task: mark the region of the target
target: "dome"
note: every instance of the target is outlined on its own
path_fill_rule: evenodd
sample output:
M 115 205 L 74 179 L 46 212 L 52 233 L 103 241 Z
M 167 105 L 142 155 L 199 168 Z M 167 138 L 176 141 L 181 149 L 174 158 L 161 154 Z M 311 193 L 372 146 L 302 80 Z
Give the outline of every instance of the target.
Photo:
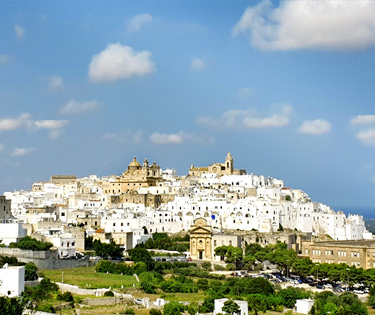
M 132 167 L 141 167 L 140 163 L 137 161 L 135 155 L 133 158 L 133 161 L 127 166 Z

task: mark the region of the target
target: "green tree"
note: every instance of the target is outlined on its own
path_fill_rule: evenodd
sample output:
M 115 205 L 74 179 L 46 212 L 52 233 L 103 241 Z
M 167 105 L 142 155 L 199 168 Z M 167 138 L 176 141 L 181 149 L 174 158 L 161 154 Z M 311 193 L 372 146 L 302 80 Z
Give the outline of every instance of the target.
M 29 281 L 36 280 L 38 279 L 37 268 L 37 267 L 34 263 L 30 262 L 25 265 L 25 281 Z
M 199 306 L 197 302 L 191 302 L 188 306 L 187 311 L 190 315 L 194 315 L 198 313 L 199 309 Z
M 179 315 L 183 312 L 184 308 L 183 305 L 177 302 L 170 302 L 165 305 L 164 306 L 164 315 Z
M 295 261 L 292 265 L 292 270 L 300 276 L 303 277 L 308 277 L 310 274 L 311 276 L 311 271 L 314 265 L 313 264 L 311 260 L 307 258 L 303 258 Z
M 225 256 L 226 255 L 228 246 L 222 245 L 224 246 L 216 247 L 214 251 L 216 256 L 220 256 L 221 260 L 224 260 Z
M 258 312 L 263 311 L 261 312 L 265 312 L 267 309 L 267 307 L 266 296 L 265 296 L 261 294 L 251 294 L 247 296 L 248 305 L 249 309 L 253 311 L 254 311 L 255 315 L 258 315 Z
M 52 243 L 46 242 L 42 242 L 30 237 L 31 236 L 27 236 L 22 238 L 17 242 L 10 243 L 9 247 L 12 248 L 17 248 L 25 250 L 29 250 L 42 251 L 49 250 L 53 245 Z
M 254 256 L 255 254 L 256 253 L 260 251 L 264 251 L 264 250 L 259 244 L 255 243 L 251 243 L 251 244 L 246 245 L 245 250 L 245 255 L 249 255 Z
M 22 315 L 24 307 L 24 306 L 18 298 L 0 297 L 0 314 L 13 315 Z
M 228 300 L 224 302 L 224 306 L 222 307 L 222 311 L 223 311 L 232 315 L 235 314 L 239 314 L 240 312 L 240 308 L 237 303 L 236 303 L 231 299 Z
M 135 262 L 144 262 L 146 265 L 148 271 L 153 270 L 155 265 L 155 263 L 151 256 L 151 255 L 148 250 L 138 245 L 135 248 L 128 250 L 128 253 L 130 257 L 130 259 L 134 261 Z

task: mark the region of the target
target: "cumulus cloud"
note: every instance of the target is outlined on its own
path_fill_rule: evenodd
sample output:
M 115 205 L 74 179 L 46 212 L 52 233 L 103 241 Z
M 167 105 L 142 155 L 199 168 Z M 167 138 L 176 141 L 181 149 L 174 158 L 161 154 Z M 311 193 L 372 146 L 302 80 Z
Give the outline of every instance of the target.
M 284 105 L 280 113 L 275 113 L 271 115 L 265 117 L 261 117 L 257 111 L 253 110 L 231 110 L 224 112 L 220 118 L 206 117 L 202 116 L 197 118 L 197 122 L 200 124 L 212 127 L 223 127 L 232 128 L 243 127 L 251 129 L 254 128 L 262 128 L 283 127 L 289 124 L 290 120 L 290 116 L 292 112 L 292 107 L 288 105 Z
M 60 109 L 60 113 L 70 115 L 80 114 L 82 113 L 91 112 L 95 110 L 101 106 L 102 104 L 94 100 L 90 101 L 88 101 L 78 102 L 74 100 L 71 100 L 64 106 Z
M 252 44 L 262 49 L 275 50 L 285 50 L 310 48 L 350 50 L 364 49 L 375 44 L 375 1 L 322 0 L 318 1 L 309 0 L 291 1 L 281 0 L 279 7 L 274 7 L 270 0 L 264 0 L 258 4 L 247 8 L 238 22 L 233 28 L 233 35 L 235 36 L 241 33 L 250 33 Z
M 58 76 L 52 76 L 49 80 L 49 85 L 50 89 L 55 90 L 63 89 L 64 87 L 64 85 L 63 78 Z
M 194 134 L 186 133 L 182 131 L 178 132 L 180 133 L 168 134 L 163 134 L 158 132 L 154 132 L 150 137 L 150 141 L 154 143 L 155 144 L 181 144 L 188 140 L 190 141 L 201 142 L 212 142 L 212 139 L 203 139 L 205 138 Z
M 56 138 L 62 133 L 63 129 L 69 122 L 68 120 L 33 120 L 30 114 L 26 113 L 16 118 L 8 118 L 0 119 L 0 131 L 11 131 L 23 128 L 30 131 L 41 129 L 48 130 L 51 138 Z
M 119 43 L 114 44 L 110 44 L 102 51 L 98 54 L 93 56 L 89 68 L 89 79 L 93 82 L 105 82 L 116 81 L 122 79 L 128 79 L 134 76 L 140 76 L 152 73 L 155 69 L 155 65 L 151 60 L 151 52 L 145 50 L 140 52 L 135 51 L 131 46 L 124 46 Z
M 34 148 L 15 148 L 11 154 L 11 156 L 16 156 L 14 157 L 20 156 L 24 156 L 30 154 L 33 150 L 34 152 Z
M 57 139 L 62 134 L 63 130 L 63 128 L 70 122 L 67 120 L 40 120 L 38 121 L 34 121 L 33 126 L 34 124 L 35 129 L 44 129 L 49 131 L 49 135 L 51 139 Z
M 1 119 L 0 122 L 0 132 L 3 131 L 15 130 L 21 127 L 22 125 L 22 121 L 18 119 L 7 118 L 5 119 Z
M 190 69 L 194 71 L 200 71 L 205 69 L 205 63 L 203 59 L 196 57 L 191 60 Z
M 314 135 L 321 135 L 327 133 L 331 130 L 331 125 L 328 121 L 321 119 L 315 119 L 317 120 L 308 121 L 304 121 L 302 125 L 298 128 L 298 132 L 303 133 Z
M 25 33 L 25 29 L 18 25 L 15 25 L 14 30 L 15 28 L 16 36 L 18 39 L 22 39 L 24 37 Z
M 105 140 L 119 142 L 123 143 L 127 143 L 131 142 L 134 143 L 138 143 L 141 141 L 142 137 L 142 130 L 132 131 L 134 130 L 126 130 L 125 133 L 117 134 L 119 133 L 112 133 L 108 132 L 104 134 L 102 138 Z
M 368 130 L 364 130 L 357 133 L 357 139 L 361 141 L 363 144 L 371 146 L 375 145 L 375 129 L 366 129 Z
M 10 58 L 8 55 L 3 54 L 1 55 L 0 56 L 0 65 L 3 64 L 5 64 L 9 62 Z
M 128 25 L 128 31 L 131 32 L 136 32 L 140 30 L 143 25 L 148 23 L 152 22 L 152 17 L 150 14 L 146 13 L 142 14 L 135 15 L 129 22 Z
M 356 117 L 352 118 L 350 122 L 351 122 L 352 125 L 359 125 L 370 124 L 374 124 L 375 122 L 375 115 L 359 115 Z

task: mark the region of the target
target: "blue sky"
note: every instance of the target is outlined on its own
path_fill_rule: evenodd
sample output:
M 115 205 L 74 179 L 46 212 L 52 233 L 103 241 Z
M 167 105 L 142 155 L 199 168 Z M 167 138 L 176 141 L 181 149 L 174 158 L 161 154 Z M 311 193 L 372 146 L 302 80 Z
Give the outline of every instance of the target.
M 352 207 L 354 213 L 365 207 L 375 207 L 375 112 L 375 1 L 369 1 L 208 1 L 0 1 L 0 191 L 31 188 L 32 182 L 49 179 L 51 174 L 104 175 L 118 174 L 125 170 L 134 155 L 141 161 L 146 157 L 164 167 L 176 168 L 179 175 L 186 175 L 191 164 L 201 166 L 223 161 L 228 152 L 232 153 L 236 166 L 252 173 L 283 179 L 286 186 L 303 189 L 316 201 L 326 203 L 337 210 L 341 207 Z

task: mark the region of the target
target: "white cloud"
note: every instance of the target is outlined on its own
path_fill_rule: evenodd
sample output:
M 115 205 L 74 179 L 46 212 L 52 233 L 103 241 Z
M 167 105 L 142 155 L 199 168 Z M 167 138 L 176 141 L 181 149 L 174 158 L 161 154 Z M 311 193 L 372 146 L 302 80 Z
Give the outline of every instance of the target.
M 357 139 L 361 141 L 363 144 L 372 146 L 375 145 L 375 129 L 366 129 L 368 130 L 361 131 L 357 133 Z
M 15 130 L 21 127 L 22 127 L 22 121 L 18 119 L 6 118 L 8 119 L 1 119 L 0 122 L 0 132 L 3 131 Z
M 58 76 L 52 76 L 49 80 L 49 86 L 52 90 L 56 90 L 63 89 L 64 87 L 64 85 L 63 78 Z
M 16 118 L 10 118 L 0 119 L 0 131 L 10 131 L 22 128 L 24 128 L 31 131 L 40 129 L 49 130 L 50 138 L 57 138 L 61 134 L 62 130 L 69 122 L 68 120 L 32 120 L 30 114 L 25 113 Z
M 8 55 L 2 54 L 4 55 L 0 55 L 0 65 L 3 64 L 5 64 L 9 62 L 10 58 Z
M 321 119 L 315 119 L 317 120 L 308 121 L 304 121 L 300 128 L 298 128 L 298 132 L 303 133 L 315 135 L 321 135 L 327 133 L 331 130 L 331 125 L 328 121 Z
M 25 29 L 18 25 L 15 25 L 14 30 L 15 28 L 16 35 L 18 39 L 22 39 L 24 37 L 25 33 Z
M 70 122 L 67 120 L 40 120 L 38 121 L 34 121 L 34 125 L 36 129 L 44 129 L 49 130 L 49 135 L 51 139 L 57 139 L 62 134 L 63 130 L 63 128 Z
M 134 76 L 140 76 L 152 73 L 155 69 L 155 65 L 151 60 L 151 52 L 145 50 L 140 52 L 134 51 L 132 47 L 128 46 L 123 46 L 119 43 L 114 44 L 109 44 L 103 51 L 98 54 L 93 56 L 89 68 L 89 79 L 93 82 L 116 81 L 122 79 L 128 79 Z
M 171 134 L 163 134 L 158 132 L 154 132 L 150 137 L 150 141 L 154 143 L 155 144 L 181 144 L 188 140 L 191 141 L 208 143 L 212 143 L 213 139 L 204 139 L 204 137 L 203 137 L 181 131 L 179 133 Z
M 30 154 L 33 150 L 34 152 L 34 148 L 15 148 L 11 154 L 11 156 L 24 156 Z
M 279 6 L 275 8 L 270 0 L 264 0 L 258 4 L 247 8 L 238 22 L 233 28 L 233 35 L 235 36 L 241 33 L 250 33 L 252 44 L 262 49 L 277 50 L 285 50 L 311 48 L 353 50 L 363 49 L 375 44 L 375 1 L 322 0 L 318 1 L 309 0 L 291 1 L 282 0 Z
M 351 124 L 354 125 L 372 124 L 375 123 L 375 115 L 358 115 L 358 116 L 351 119 Z
M 1 153 L 4 149 L 4 145 L 2 144 L 0 144 L 0 151 Z
M 235 128 L 239 127 L 254 128 L 264 128 L 279 127 L 283 127 L 289 124 L 290 120 L 289 116 L 291 115 L 292 111 L 292 107 L 288 105 L 284 105 L 282 109 L 281 113 L 275 113 L 269 116 L 263 117 L 259 117 L 258 111 L 252 110 L 231 110 L 224 112 L 220 118 L 204 117 L 198 117 L 197 121 L 199 124 L 206 125 L 212 127 L 220 127 Z
M 146 13 L 142 14 L 135 15 L 129 22 L 128 25 L 128 31 L 131 32 L 135 32 L 139 31 L 144 24 L 152 22 L 152 17 L 150 14 Z
M 36 128 L 39 129 L 58 129 L 63 128 L 67 124 L 70 122 L 67 120 L 40 120 L 34 122 Z
M 78 102 L 74 100 L 71 100 L 64 106 L 60 109 L 60 113 L 65 114 L 70 114 L 74 115 L 75 114 L 79 114 L 87 112 L 91 112 L 95 110 L 102 105 L 102 104 L 94 100 L 90 101 Z
M 196 71 L 200 71 L 205 69 L 205 63 L 203 59 L 196 57 L 191 60 L 190 69 Z

